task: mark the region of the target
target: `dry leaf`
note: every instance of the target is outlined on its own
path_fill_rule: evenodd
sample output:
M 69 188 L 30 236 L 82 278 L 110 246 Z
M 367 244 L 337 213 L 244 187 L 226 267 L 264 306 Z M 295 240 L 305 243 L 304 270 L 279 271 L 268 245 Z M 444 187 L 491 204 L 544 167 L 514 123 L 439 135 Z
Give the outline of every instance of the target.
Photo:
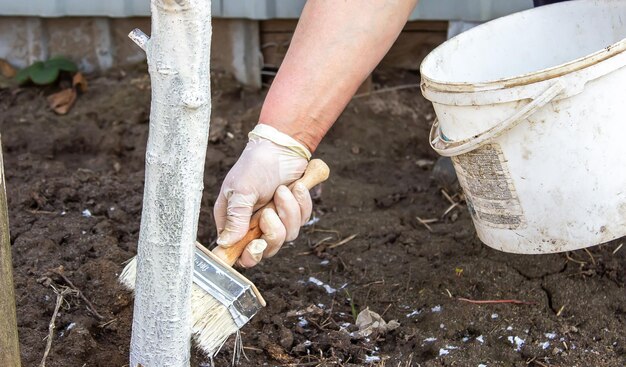
M 283 364 L 292 364 L 295 360 L 285 352 L 285 350 L 278 345 L 270 342 L 266 345 L 264 349 L 270 356 L 270 357 Z
M 53 94 L 47 97 L 47 100 L 50 108 L 51 108 L 58 114 L 63 115 L 67 113 L 73 105 L 76 99 L 77 95 L 76 90 L 72 88 L 68 88 Z
M 383 335 L 399 327 L 400 323 L 394 320 L 387 322 L 378 314 L 366 308 L 358 314 L 355 325 L 360 329 L 349 334 L 354 339 L 362 339 L 371 336 Z
M 308 308 L 298 310 L 294 310 L 287 312 L 287 317 L 297 317 L 309 314 L 320 316 L 324 314 L 324 310 L 319 307 L 315 305 L 311 305 L 307 307 Z
M 13 78 L 16 74 L 17 73 L 16 69 L 11 66 L 6 60 L 2 59 L 0 59 L 0 74 L 5 77 L 8 78 Z
M 77 72 L 73 77 L 72 83 L 73 87 L 78 89 L 79 90 L 83 93 L 87 91 L 87 82 L 83 74 L 79 72 Z

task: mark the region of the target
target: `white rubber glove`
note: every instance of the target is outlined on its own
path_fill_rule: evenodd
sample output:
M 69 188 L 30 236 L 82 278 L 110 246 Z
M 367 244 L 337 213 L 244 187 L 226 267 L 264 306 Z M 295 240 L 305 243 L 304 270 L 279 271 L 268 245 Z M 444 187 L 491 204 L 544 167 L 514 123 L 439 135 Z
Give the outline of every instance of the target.
M 247 233 L 251 216 L 255 211 L 273 199 L 277 210 L 263 209 L 259 226 L 263 234 L 261 240 L 251 242 L 241 256 L 238 262 L 239 266 L 248 267 L 256 265 L 262 258 L 274 256 L 285 241 L 292 241 L 297 237 L 301 226 L 309 219 L 312 209 L 312 202 L 308 189 L 300 183 L 290 190 L 286 186 L 300 178 L 303 174 L 311 155 L 308 149 L 294 139 L 267 125 L 259 124 L 249 134 L 249 141 L 239 159 L 226 176 L 214 207 L 214 215 L 219 236 L 216 243 L 222 248 L 230 247 L 242 238 Z M 220 248 L 215 253 L 220 254 Z

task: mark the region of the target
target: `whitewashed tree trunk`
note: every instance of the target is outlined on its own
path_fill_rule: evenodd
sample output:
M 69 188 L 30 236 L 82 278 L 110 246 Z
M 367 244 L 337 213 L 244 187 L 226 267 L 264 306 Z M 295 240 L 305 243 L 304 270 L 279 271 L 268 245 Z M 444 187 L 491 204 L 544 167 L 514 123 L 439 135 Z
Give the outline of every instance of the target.
M 152 86 L 152 96 L 149 133 L 146 157 L 145 185 L 139 241 L 136 285 L 130 357 L 130 367 L 189 366 L 191 327 L 191 311 L 192 259 L 203 186 L 203 173 L 208 137 L 210 113 L 210 72 L 211 0 L 151 0 L 152 26 L 151 38 L 145 45 Z

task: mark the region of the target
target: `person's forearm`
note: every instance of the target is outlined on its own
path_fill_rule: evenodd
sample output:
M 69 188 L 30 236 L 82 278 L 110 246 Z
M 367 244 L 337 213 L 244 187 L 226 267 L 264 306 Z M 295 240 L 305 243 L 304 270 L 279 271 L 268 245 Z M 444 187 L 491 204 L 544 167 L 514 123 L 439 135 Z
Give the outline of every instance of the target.
M 308 0 L 303 11 L 285 58 L 264 102 L 259 121 L 293 137 L 313 151 L 338 117 L 360 85 L 388 51 L 402 29 L 417 0 Z

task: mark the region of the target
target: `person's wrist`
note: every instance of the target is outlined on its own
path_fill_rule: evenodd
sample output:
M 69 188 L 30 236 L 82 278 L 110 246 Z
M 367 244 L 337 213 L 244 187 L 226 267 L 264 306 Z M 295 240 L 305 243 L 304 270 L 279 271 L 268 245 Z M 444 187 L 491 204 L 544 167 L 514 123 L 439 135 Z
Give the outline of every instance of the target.
M 249 139 L 264 139 L 287 149 L 297 156 L 301 157 L 309 161 L 311 158 L 311 152 L 308 147 L 289 135 L 267 124 L 259 123 L 255 127 L 248 135 Z
M 270 126 L 294 139 L 304 146 L 312 153 L 316 150 L 326 132 L 326 131 L 315 127 L 313 123 L 308 124 L 297 122 L 288 123 L 280 121 L 268 121 L 262 120 L 258 123 Z

